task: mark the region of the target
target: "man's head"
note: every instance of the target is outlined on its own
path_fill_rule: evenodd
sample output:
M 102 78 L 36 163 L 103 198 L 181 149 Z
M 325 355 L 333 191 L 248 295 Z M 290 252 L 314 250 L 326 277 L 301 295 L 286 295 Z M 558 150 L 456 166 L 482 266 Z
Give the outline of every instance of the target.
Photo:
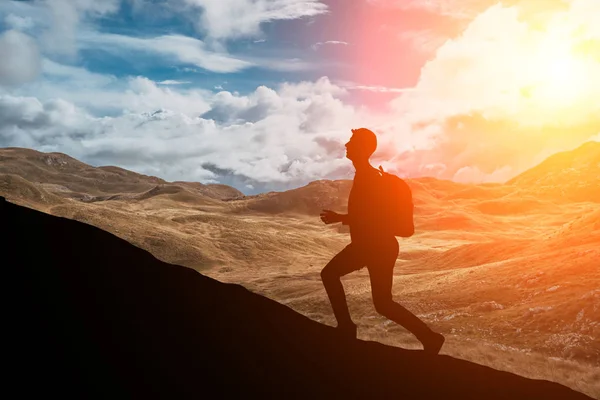
M 377 139 L 375 134 L 371 130 L 364 128 L 360 128 L 358 129 L 352 129 L 352 136 L 349 141 L 345 144 L 346 150 L 346 157 L 351 160 L 354 161 L 368 160 L 377 148 Z

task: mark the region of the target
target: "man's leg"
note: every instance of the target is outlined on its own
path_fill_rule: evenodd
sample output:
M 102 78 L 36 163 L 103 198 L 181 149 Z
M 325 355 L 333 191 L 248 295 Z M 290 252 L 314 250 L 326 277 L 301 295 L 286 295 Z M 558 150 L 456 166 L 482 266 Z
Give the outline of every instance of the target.
M 393 301 L 392 294 L 393 272 L 394 267 L 398 253 L 398 244 L 394 238 L 395 246 L 391 243 L 382 248 L 378 249 L 372 253 L 373 256 L 367 265 L 370 277 L 374 305 L 377 312 L 400 325 L 415 335 L 422 344 L 427 352 L 437 354 L 439 351 L 444 341 L 444 337 L 430 329 L 425 323 L 403 306 Z
M 353 322 L 350 315 L 343 286 L 340 280 L 341 277 L 349 273 L 364 267 L 361 255 L 351 243 L 343 249 L 335 256 L 331 260 L 321 271 L 321 277 L 333 309 L 334 314 L 338 323 L 338 328 L 348 333 L 349 336 L 356 336 L 356 326 Z

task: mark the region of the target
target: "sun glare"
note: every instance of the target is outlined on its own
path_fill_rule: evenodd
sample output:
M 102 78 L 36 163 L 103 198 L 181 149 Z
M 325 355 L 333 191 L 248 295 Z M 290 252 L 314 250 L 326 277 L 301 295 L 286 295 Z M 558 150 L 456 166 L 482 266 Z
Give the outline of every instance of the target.
M 566 58 L 564 59 L 559 59 L 551 61 L 548 67 L 546 72 L 547 76 L 555 85 L 560 86 L 564 86 L 568 85 L 570 80 L 575 76 L 576 70 L 576 62 L 572 59 Z
M 540 72 L 540 76 L 541 80 L 539 89 L 541 94 L 545 100 L 551 101 L 557 105 L 566 105 L 575 101 L 584 93 L 584 80 L 585 72 L 582 63 L 572 56 L 568 55 L 552 59 L 548 59 Z
M 533 76 L 538 100 L 552 108 L 568 107 L 582 98 L 585 92 L 586 87 L 585 83 L 586 71 L 585 61 L 572 53 L 571 44 L 563 40 L 553 40 L 549 37 L 540 48 L 536 58 L 534 55 Z

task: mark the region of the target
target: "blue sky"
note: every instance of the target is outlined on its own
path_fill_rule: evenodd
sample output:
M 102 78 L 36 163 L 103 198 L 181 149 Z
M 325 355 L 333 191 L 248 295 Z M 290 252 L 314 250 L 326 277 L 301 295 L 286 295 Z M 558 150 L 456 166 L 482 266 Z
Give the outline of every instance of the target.
M 166 179 L 228 183 L 249 194 L 297 187 L 317 179 L 352 178 L 353 168 L 342 152 L 352 128 L 366 126 L 377 132 L 380 146 L 372 161 L 403 176 L 432 176 L 464 182 L 502 182 L 534 164 L 553 152 L 571 148 L 599 134 L 598 107 L 596 42 L 600 37 L 592 18 L 600 3 L 594 0 L 549 0 L 545 2 L 474 0 L 168 0 L 2 0 L 0 8 L 0 145 L 63 152 L 93 165 L 115 165 Z M 574 49 L 584 46 L 586 52 L 573 56 L 573 62 L 557 62 Z M 573 40 L 565 45 L 552 35 L 573 33 Z M 585 89 L 575 75 L 586 77 Z
M 36 37 L 52 36 L 50 40 L 64 44 L 49 46 L 44 56 L 55 62 L 83 68 L 94 73 L 111 75 L 120 78 L 131 76 L 144 76 L 156 81 L 178 81 L 186 87 L 214 90 L 219 87 L 245 94 L 262 85 L 272 86 L 284 82 L 313 81 L 328 75 L 333 81 L 352 82 L 366 61 L 356 48 L 360 41 L 371 40 L 365 47 L 373 48 L 381 46 L 380 39 L 358 29 L 370 19 L 379 19 L 382 12 L 389 13 L 362 1 L 266 1 L 262 3 L 283 3 L 274 13 L 282 19 L 259 15 L 255 18 L 263 23 L 247 23 L 248 28 L 236 30 L 234 21 L 223 23 L 226 27 L 220 29 L 218 21 L 202 27 L 203 7 L 190 7 L 195 1 L 177 0 L 107 1 L 104 9 L 93 9 L 92 2 L 59 0 L 37 1 L 7 1 L 0 7 L 5 17 L 0 22 L 0 28 L 4 31 L 11 29 L 15 19 L 24 19 L 22 31 Z M 152 44 L 134 46 L 118 39 L 129 38 L 152 39 L 166 36 L 180 36 L 196 40 L 206 48 L 240 62 L 245 62 L 245 66 L 205 66 L 151 49 Z M 416 83 L 419 64 L 406 65 L 403 60 L 417 58 L 418 54 L 408 43 L 397 39 L 393 46 L 395 52 L 411 53 L 403 58 L 390 55 L 381 64 L 394 64 L 397 68 L 394 74 L 383 74 L 387 66 L 379 65 L 375 74 L 359 83 L 365 85 L 409 87 Z M 417 9 L 400 12 L 395 20 L 399 27 L 408 22 L 422 18 L 424 12 Z M 300 10 L 289 11 L 284 8 L 287 3 L 299 5 Z M 63 8 L 72 8 L 78 17 L 69 17 Z M 52 25 L 66 23 L 60 19 L 68 20 L 64 29 L 54 29 Z M 430 20 L 443 18 L 432 13 Z M 223 12 L 229 19 L 238 17 Z M 242 4 L 250 1 L 232 2 Z

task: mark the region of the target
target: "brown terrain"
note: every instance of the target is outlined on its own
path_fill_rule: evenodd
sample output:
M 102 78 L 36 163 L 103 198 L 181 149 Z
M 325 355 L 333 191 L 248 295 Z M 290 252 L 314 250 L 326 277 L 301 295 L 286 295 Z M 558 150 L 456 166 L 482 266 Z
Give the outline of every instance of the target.
M 590 142 L 572 151 L 557 154 L 504 184 L 467 185 L 427 178 L 409 180 L 415 202 L 416 236 L 400 240 L 401 248 L 395 272 L 394 297 L 448 338 L 441 353 L 528 377 L 554 381 L 600 399 L 600 143 Z M 44 153 L 22 148 L 0 148 L 0 195 L 14 203 L 94 225 L 154 254 L 160 260 L 193 268 L 219 281 L 239 284 L 279 302 L 316 321 L 329 325 L 336 325 L 318 273 L 328 260 L 350 240 L 344 226 L 322 224 L 318 214 L 324 207 L 343 212 L 352 181 L 317 181 L 293 190 L 248 196 L 228 186 L 183 182 L 168 182 L 115 167 L 92 167 L 61 153 Z M 421 347 L 409 333 L 377 314 L 371 302 L 367 272 L 362 270 L 344 278 L 350 310 L 359 327 L 359 338 L 410 349 Z

